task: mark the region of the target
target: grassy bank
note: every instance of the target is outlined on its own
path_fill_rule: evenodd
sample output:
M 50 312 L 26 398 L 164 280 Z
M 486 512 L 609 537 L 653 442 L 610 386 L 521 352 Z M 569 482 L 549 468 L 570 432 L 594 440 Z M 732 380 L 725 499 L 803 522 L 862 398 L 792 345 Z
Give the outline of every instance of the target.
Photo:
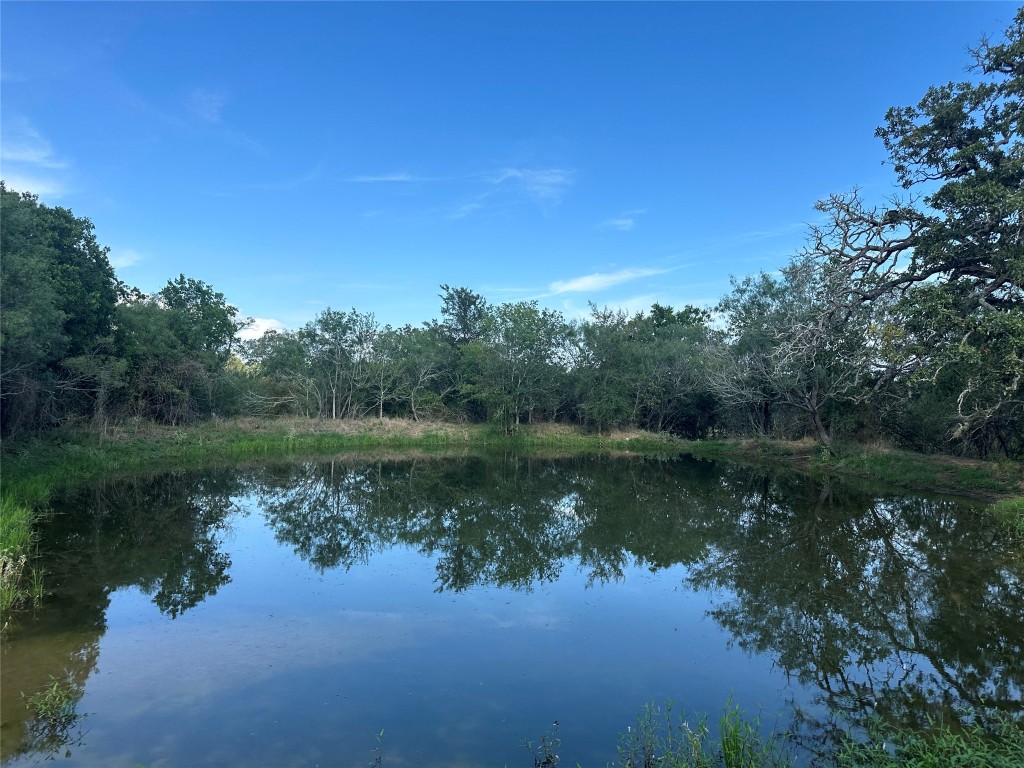
M 0 610 L 5 615 L 11 608 L 37 600 L 41 592 L 40 574 L 31 564 L 34 519 L 46 506 L 50 494 L 61 489 L 109 475 L 168 467 L 185 468 L 253 460 L 349 453 L 462 453 L 502 450 L 526 451 L 542 457 L 601 452 L 677 455 L 679 442 L 636 430 L 599 435 L 560 425 L 525 425 L 517 435 L 508 436 L 488 425 L 455 424 L 401 420 L 326 421 L 296 418 L 215 420 L 181 428 L 144 423 L 113 426 L 101 434 L 91 429 L 59 429 L 33 439 L 4 443 L 2 458 L 3 489 L 0 498 Z
M 904 451 L 881 445 L 848 445 L 835 447 L 833 454 L 823 450 L 819 444 L 810 440 L 792 441 L 748 439 L 688 441 L 683 449 L 685 453 L 700 458 L 761 465 L 785 466 L 804 472 L 855 477 L 910 489 L 949 494 L 995 501 L 1024 496 L 1024 462 L 1000 460 L 985 461 L 942 455 L 928 455 Z
M 467 452 L 494 449 L 522 450 L 553 455 L 600 452 L 676 454 L 681 442 L 637 430 L 599 435 L 556 424 L 526 425 L 516 435 L 505 435 L 489 425 L 418 422 L 400 419 L 327 421 L 295 418 L 215 420 L 181 428 L 142 423 L 112 428 L 102 435 L 92 430 L 56 430 L 38 438 L 3 446 L 4 488 L 33 505 L 48 488 L 77 483 L 108 474 L 172 466 L 185 467 L 255 459 L 347 453 L 420 451 Z
M 847 476 L 918 491 L 946 494 L 989 501 L 991 512 L 1024 537 L 1024 462 L 1004 460 L 985 461 L 942 455 L 925 455 L 878 445 L 867 446 L 847 445 L 838 447 L 831 453 L 823 450 L 820 444 L 810 440 L 792 441 L 757 439 L 735 439 L 686 442 L 682 450 L 689 455 L 699 458 L 762 466 L 782 466 L 809 474 Z
M 60 429 L 31 440 L 4 442 L 2 457 L 3 488 L 0 498 L 0 609 L 5 613 L 14 606 L 36 600 L 41 592 L 39 572 L 31 564 L 33 522 L 55 490 L 113 474 L 171 467 L 182 468 L 265 459 L 350 453 L 463 453 L 510 450 L 552 457 L 604 452 L 653 455 L 689 454 L 693 457 L 790 468 L 811 473 L 850 475 L 909 488 L 1000 500 L 994 510 L 1013 527 L 1024 530 L 1024 466 L 1019 462 L 981 462 L 945 456 L 926 456 L 879 447 L 848 447 L 828 455 L 814 443 L 758 440 L 690 441 L 634 430 L 601 435 L 559 424 L 524 425 L 518 434 L 509 436 L 489 425 L 378 419 L 331 421 L 297 418 L 263 419 L 214 420 L 183 428 L 142 423 L 113 426 L 101 433 L 93 429 Z

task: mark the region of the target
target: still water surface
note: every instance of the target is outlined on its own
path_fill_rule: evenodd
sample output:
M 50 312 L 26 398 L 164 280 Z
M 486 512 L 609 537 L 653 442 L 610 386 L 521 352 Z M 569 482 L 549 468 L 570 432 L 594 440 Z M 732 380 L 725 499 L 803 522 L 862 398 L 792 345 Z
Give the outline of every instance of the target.
M 676 711 L 719 713 L 728 698 L 776 731 L 794 727 L 804 748 L 821 749 L 834 719 L 855 727 L 874 714 L 914 725 L 929 716 L 963 717 L 962 710 L 1021 712 L 1024 681 L 1024 565 L 1019 548 L 980 508 L 952 500 L 899 494 L 721 464 L 599 457 L 553 461 L 510 457 L 384 461 L 342 459 L 115 479 L 61 499 L 40 543 L 51 564 L 47 585 L 54 593 L 36 615 L 23 617 L 3 646 L 2 755 L 5 767 L 53 759 L 65 766 L 366 766 L 380 743 L 385 766 L 531 765 L 524 743 L 558 726 L 563 764 L 604 765 L 615 758 L 617 741 L 646 702 L 674 700 Z M 43 687 L 52 676 L 73 683 L 80 720 L 56 741 L 37 729 L 18 694 Z

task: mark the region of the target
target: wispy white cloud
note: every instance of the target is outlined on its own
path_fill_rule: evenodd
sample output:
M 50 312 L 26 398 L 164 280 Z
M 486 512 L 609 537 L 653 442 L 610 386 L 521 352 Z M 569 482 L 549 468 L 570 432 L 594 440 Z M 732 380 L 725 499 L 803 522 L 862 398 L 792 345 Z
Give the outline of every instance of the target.
M 598 308 L 624 312 L 628 315 L 632 315 L 649 310 L 651 305 L 659 301 L 658 294 L 651 293 L 600 303 Z M 561 302 L 559 309 L 566 316 L 578 320 L 586 320 L 592 316 L 592 306 L 590 302 L 581 303 L 568 298 Z
M 567 280 L 552 282 L 549 287 L 551 294 L 575 293 L 596 292 L 637 279 L 668 273 L 673 269 L 655 268 L 631 268 L 612 273 L 595 273 Z
M 781 237 L 790 236 L 796 233 L 807 229 L 807 224 L 804 222 L 793 222 L 764 230 L 756 230 L 740 233 L 727 238 L 728 241 L 745 243 L 752 242 L 757 242 L 775 239 Z
M 635 228 L 639 216 L 647 212 L 644 208 L 627 211 L 620 215 L 606 220 L 600 223 L 599 227 L 605 229 L 613 229 L 624 232 L 629 231 Z
M 525 295 L 534 295 L 539 293 L 537 286 L 522 287 L 520 286 L 504 286 L 484 285 L 481 289 L 485 295 L 494 294 L 500 295 L 504 294 Z
M 502 209 L 525 197 L 543 205 L 558 204 L 574 181 L 575 172 L 571 169 L 553 168 L 546 169 L 507 167 L 496 170 L 486 170 L 463 174 L 437 175 L 422 175 L 405 171 L 361 174 L 347 176 L 343 180 L 350 183 L 390 185 L 401 187 L 404 194 L 409 188 L 420 192 L 420 185 L 443 184 L 455 188 L 461 197 L 431 209 L 432 215 L 440 215 L 452 221 L 464 219 L 486 209 Z
M 679 309 L 685 305 L 689 305 L 711 309 L 718 303 L 719 297 L 689 296 L 676 290 L 668 291 L 659 291 L 617 298 L 611 298 L 597 304 L 598 308 L 622 312 L 630 316 L 649 312 L 654 303 Z M 564 315 L 581 320 L 590 318 L 592 314 L 591 302 L 582 303 L 567 296 L 560 304 L 560 310 Z
M 51 144 L 26 118 L 15 118 L 4 122 L 0 131 L 0 174 L 10 189 L 37 194 L 43 197 L 58 198 L 69 193 L 68 170 L 71 164 L 56 153 Z
M 226 101 L 226 95 L 222 90 L 199 87 L 192 90 L 188 97 L 186 106 L 191 114 L 207 122 L 218 124 L 222 122 L 222 111 Z
M 22 173 L 4 168 L 2 172 L 2 176 L 8 189 L 23 192 L 29 192 L 44 198 L 59 198 L 65 196 L 69 191 L 68 185 L 58 179 L 29 173 Z
M 499 185 L 509 181 L 516 182 L 532 196 L 540 200 L 556 202 L 560 200 L 574 181 L 575 171 L 571 169 L 554 168 L 546 169 L 516 168 L 504 168 L 492 175 L 490 179 L 494 184 Z
M 19 119 L 6 126 L 3 132 L 3 141 L 0 145 L 0 160 L 6 162 L 21 163 L 47 169 L 63 169 L 68 167 L 68 163 L 57 157 L 49 141 L 42 136 L 27 120 Z
M 451 220 L 456 220 L 464 218 L 483 207 L 483 203 L 479 200 L 464 203 L 456 207 L 447 217 Z
M 130 267 L 144 260 L 144 256 L 134 249 L 122 248 L 112 248 L 108 255 L 108 260 L 115 269 L 121 269 Z
M 635 226 L 636 220 L 632 218 L 622 217 L 624 218 L 616 218 L 603 221 L 601 227 L 606 228 L 615 229 L 623 232 L 632 230 Z
M 294 191 L 324 179 L 327 166 L 326 157 L 322 157 L 309 170 L 289 177 L 267 182 L 263 182 L 246 185 L 246 188 L 262 191 Z
M 648 311 L 654 303 L 659 303 L 659 294 L 655 293 L 646 294 L 629 297 L 611 302 L 610 306 L 614 309 L 623 311 L 631 315 Z
M 266 149 L 257 141 L 228 123 L 224 118 L 224 110 L 229 100 L 227 92 L 219 88 L 196 87 L 192 89 L 186 97 L 185 108 L 192 121 L 210 128 L 223 139 L 229 143 L 260 155 L 267 155 Z M 175 121 L 172 115 L 171 122 Z

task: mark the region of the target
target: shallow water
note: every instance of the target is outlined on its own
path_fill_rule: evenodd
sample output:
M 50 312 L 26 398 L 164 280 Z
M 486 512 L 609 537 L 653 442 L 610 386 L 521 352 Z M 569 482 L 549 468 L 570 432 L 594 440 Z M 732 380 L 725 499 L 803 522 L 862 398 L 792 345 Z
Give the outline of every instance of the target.
M 795 730 L 803 758 L 828 745 L 833 720 L 855 727 L 875 715 L 914 725 L 930 717 L 961 718 L 964 710 L 1020 712 L 1024 667 L 1024 562 L 1008 537 L 983 511 L 963 502 L 909 495 L 705 462 L 598 458 L 550 461 L 509 457 L 380 462 L 335 460 L 116 479 L 63 498 L 41 535 L 53 594 L 36 616 L 23 616 L 3 646 L 3 764 L 17 766 L 52 758 L 67 766 L 366 766 L 380 751 L 384 765 L 531 765 L 526 747 L 557 724 L 563 764 L 604 765 L 615 758 L 618 739 L 646 703 L 674 701 L 676 711 L 720 713 L 729 698 L 772 730 Z M 34 723 L 19 694 L 42 688 L 53 676 L 72 684 L 77 721 L 56 735 Z

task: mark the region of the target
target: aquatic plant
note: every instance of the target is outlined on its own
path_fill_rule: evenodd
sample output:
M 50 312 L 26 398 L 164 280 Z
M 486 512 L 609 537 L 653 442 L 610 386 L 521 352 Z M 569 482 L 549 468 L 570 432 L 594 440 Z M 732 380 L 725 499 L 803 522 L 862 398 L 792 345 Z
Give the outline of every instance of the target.
M 526 741 L 523 746 L 531 753 L 533 768 L 553 768 L 559 764 L 560 758 L 558 750 L 561 745 L 561 741 L 558 735 L 559 722 L 555 720 L 551 732 L 542 734 L 538 742 Z
M 699 716 L 695 724 L 674 716 L 671 701 L 663 709 L 653 704 L 645 705 L 635 724 L 620 736 L 618 765 L 625 768 L 783 768 L 792 765 L 793 760 L 782 736 L 774 733 L 763 735 L 759 717 L 747 718 L 730 698 L 720 719 L 717 739 L 712 737 L 706 714 Z

